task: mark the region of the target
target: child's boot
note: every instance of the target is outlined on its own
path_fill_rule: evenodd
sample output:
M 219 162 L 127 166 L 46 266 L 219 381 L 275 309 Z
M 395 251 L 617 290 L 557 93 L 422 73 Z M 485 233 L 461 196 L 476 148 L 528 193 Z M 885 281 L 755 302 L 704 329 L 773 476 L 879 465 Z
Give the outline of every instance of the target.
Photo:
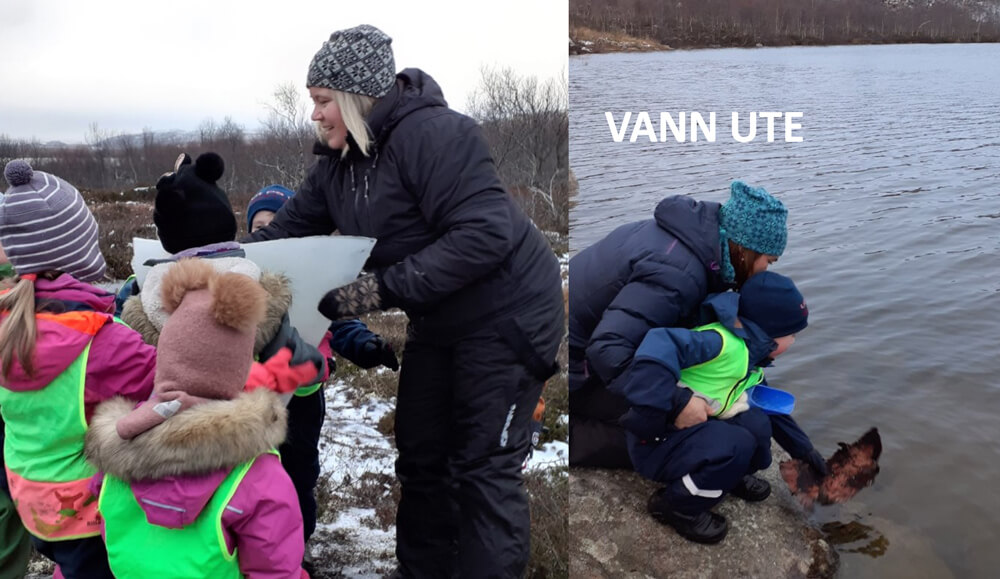
M 765 500 L 770 494 L 771 487 L 767 480 L 752 475 L 745 475 L 737 485 L 729 493 L 748 502 L 757 502 Z
M 724 517 L 709 510 L 703 511 L 695 515 L 684 514 L 673 510 L 665 498 L 665 489 L 659 489 L 653 493 L 648 502 L 647 507 L 650 514 L 659 522 L 670 525 L 682 536 L 691 541 L 706 544 L 713 544 L 722 541 L 728 532 L 728 523 Z

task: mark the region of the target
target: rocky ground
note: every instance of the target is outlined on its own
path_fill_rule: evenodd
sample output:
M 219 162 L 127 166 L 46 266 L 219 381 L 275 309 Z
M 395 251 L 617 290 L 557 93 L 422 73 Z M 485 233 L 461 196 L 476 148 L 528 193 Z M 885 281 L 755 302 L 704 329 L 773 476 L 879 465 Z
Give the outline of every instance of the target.
M 729 535 L 719 545 L 701 545 L 685 540 L 669 527 L 660 524 L 648 515 L 645 507 L 647 499 L 657 486 L 632 472 L 591 469 L 570 469 L 570 478 L 570 575 L 581 579 L 614 577 L 695 579 L 745 577 L 790 578 L 826 578 L 834 576 L 838 568 L 839 556 L 820 530 L 811 524 L 800 506 L 791 496 L 777 471 L 777 464 L 788 456 L 775 446 L 775 462 L 763 475 L 772 484 L 772 496 L 762 503 L 749 503 L 729 497 L 715 509 L 730 521 Z

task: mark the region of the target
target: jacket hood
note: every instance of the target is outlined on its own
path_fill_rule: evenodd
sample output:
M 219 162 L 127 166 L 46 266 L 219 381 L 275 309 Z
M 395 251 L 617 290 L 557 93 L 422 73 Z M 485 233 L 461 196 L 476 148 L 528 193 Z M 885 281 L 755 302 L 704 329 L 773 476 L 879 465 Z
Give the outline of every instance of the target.
M 78 280 L 67 274 L 62 274 L 54 280 L 39 278 L 34 282 L 36 303 L 41 305 L 42 316 L 36 316 L 37 331 L 34 357 L 35 375 L 29 376 L 16 358 L 3 386 L 15 391 L 26 391 L 42 389 L 49 384 L 78 358 L 104 324 L 111 322 L 114 309 L 114 295 L 90 284 Z
M 756 324 L 745 318 L 738 317 L 739 301 L 739 293 L 731 291 L 709 295 L 701 305 L 699 325 L 718 322 L 738 336 L 744 339 L 749 349 L 749 361 L 752 366 L 760 366 L 764 367 L 770 365 L 769 356 L 777 344 Z M 735 323 L 738 318 L 743 327 L 736 327 Z
M 403 118 L 420 109 L 437 106 L 448 107 L 441 88 L 431 76 L 417 68 L 407 68 L 397 74 L 396 82 L 387 95 L 376 102 L 366 121 L 377 143 L 383 142 L 388 134 Z M 327 156 L 337 159 L 340 155 L 340 151 L 332 149 L 322 142 L 315 142 L 313 150 L 314 154 Z M 357 151 L 357 146 L 352 146 L 350 151 Z M 353 143 L 352 137 L 348 134 L 348 138 Z
M 133 404 L 120 397 L 100 404 L 96 409 L 85 439 L 85 455 L 99 470 L 128 482 L 151 523 L 178 528 L 191 523 L 203 509 L 221 482 L 235 466 L 248 461 L 280 445 L 285 440 L 287 412 L 276 393 L 264 389 L 258 389 L 231 400 L 218 400 L 196 405 L 173 416 L 161 424 L 130 440 L 123 440 L 117 435 L 116 422 L 133 410 Z
M 260 353 L 264 347 L 274 339 L 280 329 L 283 317 L 291 306 L 292 294 L 290 281 L 283 275 L 265 271 L 260 274 L 259 282 L 269 294 L 265 319 L 258 325 L 254 348 L 255 355 Z M 159 309 L 159 286 L 146 286 L 140 294 L 129 297 L 123 305 L 121 319 L 141 335 L 145 343 L 153 346 L 157 345 L 161 327 L 167 316 Z M 146 297 L 144 306 L 143 295 L 146 291 L 153 294 Z M 238 258 L 226 258 L 217 262 L 226 263 L 228 259 L 240 259 Z
M 101 313 L 114 314 L 114 295 L 96 286 L 78 280 L 67 274 L 62 274 L 54 280 L 40 278 L 35 281 L 35 289 L 36 301 L 48 300 L 65 302 L 65 310 L 89 310 Z
M 658 226 L 675 237 L 691 251 L 714 277 L 721 278 L 721 250 L 718 213 L 721 206 L 718 202 L 698 201 L 686 195 L 679 195 L 666 198 L 659 202 L 654 212 L 654 218 Z

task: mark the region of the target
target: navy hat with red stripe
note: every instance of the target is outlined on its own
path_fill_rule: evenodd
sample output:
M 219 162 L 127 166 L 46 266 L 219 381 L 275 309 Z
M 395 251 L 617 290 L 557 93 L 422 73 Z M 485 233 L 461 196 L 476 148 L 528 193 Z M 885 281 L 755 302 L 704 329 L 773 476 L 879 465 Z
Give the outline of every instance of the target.
M 251 198 L 247 208 L 247 231 L 251 229 L 254 215 L 261 210 L 265 210 L 276 212 L 291 198 L 294 196 L 295 192 L 283 186 L 274 184 L 263 188 Z

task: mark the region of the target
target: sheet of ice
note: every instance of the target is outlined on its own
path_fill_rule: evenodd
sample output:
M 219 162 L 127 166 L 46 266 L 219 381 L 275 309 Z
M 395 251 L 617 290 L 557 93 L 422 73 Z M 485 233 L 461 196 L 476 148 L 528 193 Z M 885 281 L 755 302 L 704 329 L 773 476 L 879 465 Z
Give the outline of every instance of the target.
M 356 278 L 364 265 L 375 242 L 373 238 L 346 236 L 314 236 L 310 237 L 274 240 L 241 245 L 247 257 L 262 269 L 286 275 L 291 281 L 292 293 L 292 304 L 289 310 L 290 321 L 305 341 L 312 344 L 318 344 L 330 323 L 317 313 L 316 308 L 323 295 L 331 289 L 347 284 Z M 159 259 L 169 256 L 158 240 L 133 238 L 133 250 L 132 269 L 141 288 L 150 267 L 142 265 L 149 259 Z

